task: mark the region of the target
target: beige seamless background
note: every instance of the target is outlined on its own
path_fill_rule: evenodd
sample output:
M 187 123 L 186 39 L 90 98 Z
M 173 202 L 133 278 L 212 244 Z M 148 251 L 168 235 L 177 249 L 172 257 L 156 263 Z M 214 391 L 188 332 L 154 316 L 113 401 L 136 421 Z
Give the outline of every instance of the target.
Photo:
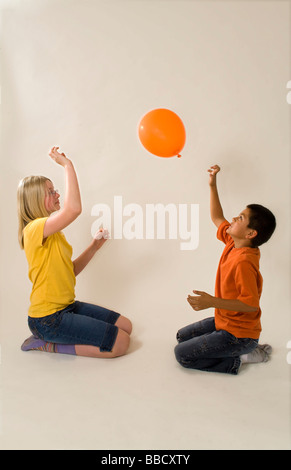
M 180 449 L 247 448 L 288 448 L 290 443 L 288 410 L 289 402 L 287 343 L 290 339 L 290 108 L 287 102 L 287 84 L 290 79 L 290 1 L 76 0 L 14 0 L 1 3 L 1 284 L 1 358 L 2 448 L 97 448 L 101 449 L 164 448 Z M 77 280 L 77 298 L 114 309 L 129 317 L 134 325 L 132 349 L 127 357 L 109 361 L 20 352 L 20 344 L 29 334 L 26 320 L 30 290 L 25 257 L 17 241 L 16 192 L 19 179 L 30 174 L 47 175 L 64 198 L 64 176 L 61 168 L 49 159 L 48 150 L 57 144 L 74 163 L 79 177 L 84 213 L 64 232 L 76 256 L 91 242 L 92 206 L 101 202 L 113 207 L 113 196 L 122 196 L 124 205 L 134 202 L 142 207 L 149 203 L 199 204 L 199 247 L 193 251 L 181 251 L 179 240 L 109 240 Z M 208 166 L 217 163 L 223 168 L 218 179 L 221 201 L 227 218 L 237 215 L 248 203 L 264 204 L 276 214 L 278 226 L 273 238 L 261 250 L 261 270 L 264 280 L 262 302 L 262 341 L 274 345 L 274 358 L 269 364 L 253 367 L 236 378 L 183 370 L 175 361 L 173 353 L 177 328 L 213 314 L 212 309 L 194 314 L 185 299 L 194 288 L 214 294 L 216 268 L 222 249 L 209 215 Z M 137 134 L 138 122 L 147 111 L 161 107 L 169 108 L 181 116 L 188 136 L 181 158 L 162 159 L 151 155 L 140 144 Z

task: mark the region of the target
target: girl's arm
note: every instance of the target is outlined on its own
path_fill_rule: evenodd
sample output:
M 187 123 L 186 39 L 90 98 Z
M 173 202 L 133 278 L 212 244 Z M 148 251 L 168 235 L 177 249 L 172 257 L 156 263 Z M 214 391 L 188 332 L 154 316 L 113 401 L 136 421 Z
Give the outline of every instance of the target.
M 76 276 L 84 269 L 95 254 L 103 245 L 108 238 L 109 236 L 107 230 L 100 229 L 96 234 L 94 238 L 88 248 L 77 258 L 73 261 L 74 269 L 75 276 Z
M 46 222 L 44 228 L 44 233 L 43 238 L 46 238 L 54 233 L 62 230 L 75 220 L 80 214 L 82 210 L 81 199 L 77 177 L 73 164 L 65 155 L 58 152 L 58 147 L 53 147 L 49 154 L 53 160 L 64 168 L 65 172 L 65 196 L 63 208 L 53 217 L 49 217 Z

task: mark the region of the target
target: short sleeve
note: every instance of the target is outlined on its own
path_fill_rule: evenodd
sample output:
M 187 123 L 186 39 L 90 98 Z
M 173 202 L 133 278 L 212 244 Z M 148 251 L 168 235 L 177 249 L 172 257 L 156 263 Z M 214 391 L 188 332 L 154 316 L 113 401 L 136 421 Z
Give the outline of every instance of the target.
M 235 281 L 238 293 L 238 300 L 250 306 L 259 308 L 259 304 L 260 296 L 258 288 L 258 274 L 256 269 L 249 261 L 238 262 L 235 273 Z
M 224 220 L 220 225 L 218 228 L 217 233 L 217 239 L 221 241 L 226 244 L 233 239 L 226 233 L 226 232 L 230 225 L 230 223 L 226 220 Z
M 44 217 L 42 218 L 38 218 L 31 222 L 25 227 L 24 232 L 24 247 L 27 243 L 30 245 L 36 247 L 34 248 L 42 246 L 43 240 L 43 236 L 44 226 L 46 221 L 48 217 Z

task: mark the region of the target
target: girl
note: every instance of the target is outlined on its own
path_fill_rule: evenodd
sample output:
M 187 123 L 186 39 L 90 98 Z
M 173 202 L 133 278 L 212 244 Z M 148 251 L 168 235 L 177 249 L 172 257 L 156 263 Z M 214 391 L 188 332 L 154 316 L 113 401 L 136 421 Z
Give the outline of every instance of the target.
M 58 191 L 54 189 L 53 184 L 49 179 L 41 176 L 26 177 L 19 183 L 18 192 L 19 242 L 26 255 L 29 267 L 29 277 L 32 283 L 28 321 L 29 327 L 33 335 L 26 340 L 20 348 L 25 351 L 35 349 L 90 357 L 111 358 L 124 355 L 128 349 L 132 327 L 130 320 L 116 312 L 94 305 L 75 300 L 75 279 L 105 242 L 109 234 L 102 229 L 98 231 L 88 248 L 76 259 L 72 261 L 72 249 L 61 231 L 75 220 L 81 213 L 81 199 L 77 177 L 72 162 L 63 154 L 58 152 L 59 147 L 53 147 L 49 154 L 54 161 L 64 168 L 66 185 L 64 205 L 61 210 Z M 53 217 L 49 216 L 56 211 Z

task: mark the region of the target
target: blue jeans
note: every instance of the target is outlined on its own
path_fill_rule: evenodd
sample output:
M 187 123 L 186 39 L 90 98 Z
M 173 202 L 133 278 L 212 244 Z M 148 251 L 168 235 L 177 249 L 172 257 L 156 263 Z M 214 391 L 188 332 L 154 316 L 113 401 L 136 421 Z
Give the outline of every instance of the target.
M 99 306 L 82 302 L 76 301 L 65 308 L 51 315 L 38 318 L 28 317 L 28 324 L 31 331 L 35 336 L 47 342 L 62 344 L 72 344 L 93 345 L 99 347 L 101 351 L 111 351 L 115 342 L 118 331 L 118 327 L 114 325 L 121 314 L 115 312 Z
M 215 325 L 214 317 L 210 317 L 180 329 L 177 334 L 177 339 L 179 343 L 175 348 L 175 353 L 177 361 L 184 367 L 205 371 L 225 373 L 237 375 L 241 364 L 240 357 L 242 354 L 246 354 L 257 348 L 258 340 L 249 338 L 238 338 L 224 330 L 216 330 Z

